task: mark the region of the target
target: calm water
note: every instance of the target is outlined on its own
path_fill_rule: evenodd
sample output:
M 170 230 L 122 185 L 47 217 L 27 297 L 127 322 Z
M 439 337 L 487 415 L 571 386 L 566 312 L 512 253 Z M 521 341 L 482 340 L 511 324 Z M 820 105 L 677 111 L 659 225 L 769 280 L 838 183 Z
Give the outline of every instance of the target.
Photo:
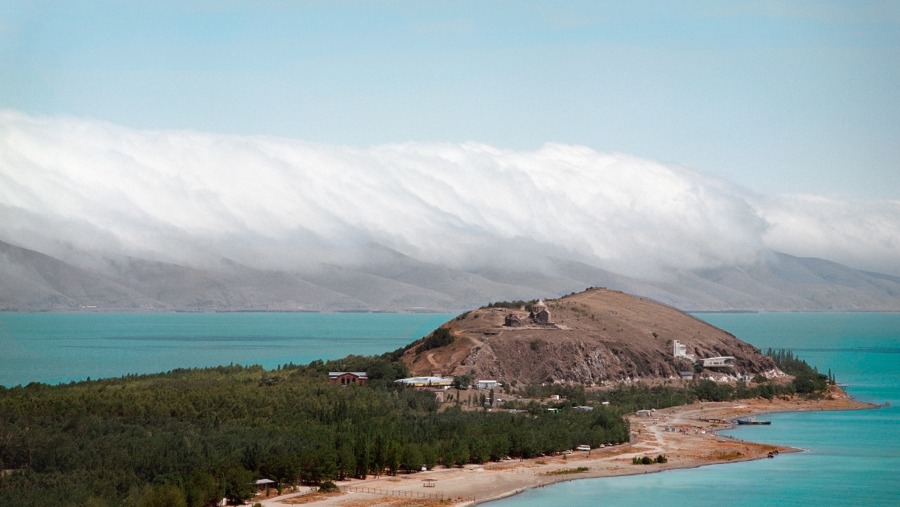
M 806 453 L 783 455 L 775 459 L 627 477 L 574 481 L 528 492 L 503 501 L 491 503 L 492 507 L 631 505 L 751 506 L 784 505 L 900 505 L 900 346 L 900 314 L 840 314 L 766 313 L 762 314 L 699 314 L 702 318 L 763 349 L 788 348 L 824 372 L 831 369 L 854 397 L 878 403 L 890 401 L 893 406 L 871 411 L 773 414 L 773 426 L 743 427 L 731 433 L 738 438 L 784 444 L 807 449 Z M 232 313 L 226 314 L 0 314 L 0 384 L 8 386 L 36 381 L 55 382 L 232 363 L 261 364 L 268 368 L 281 364 L 342 357 L 350 353 L 373 354 L 393 350 L 419 338 L 453 316 L 444 314 L 354 314 Z
M 892 406 L 869 411 L 776 414 L 771 416 L 772 426 L 741 427 L 728 433 L 737 438 L 783 444 L 808 449 L 803 453 L 782 455 L 775 459 L 617 478 L 574 481 L 527 492 L 507 500 L 489 503 L 491 507 L 525 507 L 559 505 L 571 507 L 604 505 L 613 506 L 649 505 L 754 507 L 774 505 L 811 506 L 836 505 L 900 505 L 900 331 L 900 314 L 698 314 L 701 318 L 761 348 L 789 348 L 824 372 L 831 368 L 849 392 L 857 398 L 878 403 L 890 401 Z
M 287 363 L 304 364 L 316 359 L 335 359 L 351 354 L 370 355 L 395 350 L 425 335 L 453 316 L 446 314 L 312 313 L 282 313 L 56 314 L 49 313 L 19 314 L 0 313 L 0 385 L 11 386 L 35 381 L 53 383 L 102 377 L 116 377 L 131 373 L 153 373 L 179 368 L 239 364 L 260 364 L 269 369 Z

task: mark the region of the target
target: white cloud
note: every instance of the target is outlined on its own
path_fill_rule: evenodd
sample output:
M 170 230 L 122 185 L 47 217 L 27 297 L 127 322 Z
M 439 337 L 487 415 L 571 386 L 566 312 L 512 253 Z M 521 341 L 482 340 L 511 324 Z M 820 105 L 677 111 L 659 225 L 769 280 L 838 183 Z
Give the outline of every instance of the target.
M 91 120 L 45 118 L 0 111 L 0 239 L 60 256 L 74 249 L 149 257 L 167 261 L 207 263 L 221 256 L 258 266 L 294 268 L 319 262 L 353 262 L 363 246 L 375 242 L 425 261 L 472 268 L 499 261 L 528 264 L 541 254 L 562 255 L 630 275 L 657 275 L 671 270 L 710 267 L 749 261 L 768 246 L 789 253 L 829 258 L 869 269 L 900 272 L 888 252 L 897 252 L 900 218 L 897 202 L 852 203 L 801 197 L 762 198 L 722 181 L 682 168 L 626 155 L 598 153 L 586 147 L 550 144 L 531 152 L 507 151 L 480 144 L 400 144 L 361 148 L 316 145 L 288 139 L 225 136 L 192 132 L 138 131 Z
M 767 245 L 776 250 L 788 252 L 797 256 L 820 257 L 862 269 L 900 274 L 900 201 L 853 201 L 836 198 L 811 195 L 791 195 L 763 200 L 758 206 L 760 213 L 771 225 L 764 238 Z

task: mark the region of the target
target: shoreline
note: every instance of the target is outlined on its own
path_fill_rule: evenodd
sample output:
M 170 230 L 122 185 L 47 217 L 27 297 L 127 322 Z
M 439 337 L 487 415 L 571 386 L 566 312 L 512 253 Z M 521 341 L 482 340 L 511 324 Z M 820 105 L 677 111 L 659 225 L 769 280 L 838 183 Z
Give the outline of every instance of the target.
M 267 507 L 279 507 L 299 504 L 315 506 L 353 507 L 374 506 L 394 507 L 473 506 L 514 496 L 528 490 L 574 480 L 643 474 L 768 458 L 770 453 L 804 452 L 794 447 L 739 440 L 718 433 L 735 427 L 734 420 L 739 418 L 789 412 L 858 410 L 876 408 L 875 404 L 856 401 L 838 387 L 833 387 L 823 400 L 787 399 L 758 399 L 697 403 L 653 411 L 651 417 L 628 416 L 632 434 L 632 442 L 604 448 L 522 460 L 510 460 L 453 468 L 437 467 L 431 471 L 395 476 L 383 476 L 336 482 L 343 493 L 333 496 L 307 495 L 308 489 L 267 499 L 252 499 L 250 505 L 258 502 Z M 668 463 L 641 465 L 632 464 L 632 458 L 647 456 L 653 458 L 659 455 L 667 456 Z M 432 487 L 422 487 L 430 481 Z

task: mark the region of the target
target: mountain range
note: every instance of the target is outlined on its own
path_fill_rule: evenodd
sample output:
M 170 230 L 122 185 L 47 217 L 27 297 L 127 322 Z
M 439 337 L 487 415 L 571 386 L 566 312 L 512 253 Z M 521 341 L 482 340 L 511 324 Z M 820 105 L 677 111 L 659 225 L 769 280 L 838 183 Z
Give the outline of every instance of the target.
M 638 295 L 688 311 L 900 311 L 900 277 L 857 270 L 823 259 L 798 257 L 776 252 L 764 252 L 748 265 L 675 272 L 663 281 L 643 280 L 617 274 L 585 263 L 549 256 L 535 260 L 535 270 L 495 266 L 469 270 L 455 269 L 422 261 L 378 245 L 371 245 L 362 262 L 353 264 L 321 263 L 302 271 L 269 270 L 251 267 L 225 259 L 215 265 L 191 266 L 131 257 L 80 257 L 81 261 L 68 261 L 0 240 L 0 311 L 106 311 L 110 312 L 207 311 L 459 311 L 501 300 L 528 300 L 540 297 L 556 297 L 590 287 L 604 287 Z

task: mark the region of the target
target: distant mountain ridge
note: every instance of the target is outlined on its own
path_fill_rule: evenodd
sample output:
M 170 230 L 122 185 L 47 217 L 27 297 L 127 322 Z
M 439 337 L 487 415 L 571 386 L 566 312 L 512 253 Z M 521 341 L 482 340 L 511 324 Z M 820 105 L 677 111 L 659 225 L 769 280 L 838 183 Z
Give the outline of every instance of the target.
M 194 267 L 136 258 L 99 259 L 90 266 L 77 266 L 43 253 L 0 241 L 0 310 L 11 311 L 329 311 L 458 311 L 495 301 L 555 297 L 595 285 L 628 292 L 686 310 L 704 311 L 900 311 L 900 277 L 857 270 L 822 259 L 797 257 L 775 252 L 764 253 L 752 265 L 679 272 L 669 281 L 659 282 L 627 277 L 581 262 L 551 257 L 542 259 L 540 272 L 498 267 L 468 271 L 427 263 L 375 244 L 369 262 L 353 266 L 329 264 L 305 272 L 256 269 L 226 260 L 213 267 Z

